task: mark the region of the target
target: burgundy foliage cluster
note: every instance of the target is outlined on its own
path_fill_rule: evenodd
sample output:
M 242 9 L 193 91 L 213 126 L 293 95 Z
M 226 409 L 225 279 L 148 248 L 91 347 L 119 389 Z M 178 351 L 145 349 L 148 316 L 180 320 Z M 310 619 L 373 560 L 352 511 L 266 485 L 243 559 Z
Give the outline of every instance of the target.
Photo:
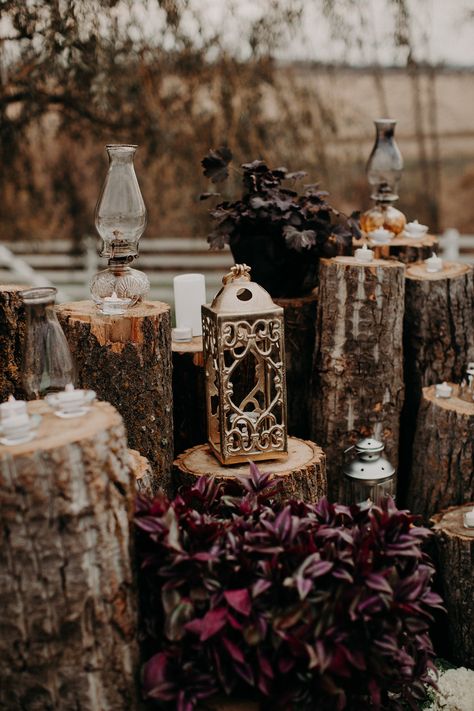
M 243 188 L 242 197 L 238 200 L 221 202 L 210 213 L 217 224 L 208 238 L 212 248 L 222 248 L 225 244 L 229 244 L 236 263 L 245 263 L 252 267 L 252 278 L 269 291 L 272 296 L 295 297 L 309 291 L 316 285 L 318 260 L 321 255 L 329 257 L 344 253 L 352 253 L 352 237 L 360 235 L 356 220 L 352 218 L 347 218 L 329 204 L 327 200 L 328 194 L 315 185 L 306 185 L 302 195 L 293 189 L 295 182 L 305 177 L 306 173 L 302 171 L 292 173 L 283 167 L 271 169 L 261 160 L 241 165 Z M 216 183 L 224 181 L 228 176 L 228 166 L 233 156 L 226 147 L 211 151 L 202 161 L 204 175 Z M 205 199 L 219 193 L 204 193 L 200 198 Z
M 143 680 L 144 696 L 165 708 L 190 711 L 216 692 L 257 695 L 263 708 L 336 710 L 418 708 L 417 700 L 423 698 L 433 653 L 428 631 L 433 611 L 441 606 L 441 600 L 431 589 L 432 567 L 421 546 L 430 532 L 413 524 L 413 517 L 389 500 L 383 508 L 334 505 L 323 500 L 315 506 L 293 501 L 284 505 L 273 503 L 274 482 L 251 464 L 251 475 L 241 482 L 247 491 L 239 498 L 224 495 L 219 486 L 203 477 L 194 488 L 173 499 L 139 500 L 136 521 L 146 658 Z

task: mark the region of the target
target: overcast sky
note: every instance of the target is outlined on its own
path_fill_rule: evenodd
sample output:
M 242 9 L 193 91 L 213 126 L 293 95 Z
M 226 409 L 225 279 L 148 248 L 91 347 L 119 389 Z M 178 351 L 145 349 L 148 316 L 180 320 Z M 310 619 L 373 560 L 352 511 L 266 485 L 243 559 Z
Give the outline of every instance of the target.
M 356 41 L 360 34 L 357 11 L 347 15 L 348 23 L 354 25 L 353 46 L 348 48 L 346 43 L 332 33 L 329 22 L 322 16 L 321 7 L 324 0 L 303 0 L 305 7 L 304 23 L 295 36 L 288 40 L 278 53 L 280 57 L 332 62 L 347 61 L 354 64 L 365 64 L 377 61 L 383 64 L 405 63 L 406 51 L 394 50 L 393 37 L 393 16 L 386 10 L 394 0 L 353 0 L 355 5 L 368 7 L 367 26 L 363 33 L 367 40 L 360 47 Z M 418 60 L 474 67 L 474 0 L 407 0 L 414 19 L 412 26 L 413 38 Z M 239 38 L 246 36 L 245 27 L 260 17 L 262 13 L 270 4 L 270 0 L 190 0 L 190 6 L 195 8 L 204 19 L 208 31 L 218 30 L 223 43 L 230 48 L 239 47 Z M 149 13 L 142 13 L 139 1 L 134 5 L 148 34 L 159 33 L 159 20 L 156 8 Z M 192 33 L 193 21 L 190 16 L 185 24 Z M 341 6 L 341 0 L 334 0 L 336 6 Z

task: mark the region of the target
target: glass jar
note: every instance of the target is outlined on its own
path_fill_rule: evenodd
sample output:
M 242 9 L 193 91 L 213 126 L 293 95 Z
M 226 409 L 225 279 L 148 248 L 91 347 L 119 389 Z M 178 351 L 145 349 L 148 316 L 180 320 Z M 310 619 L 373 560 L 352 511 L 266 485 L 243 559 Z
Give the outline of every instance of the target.
M 22 371 L 24 388 L 29 399 L 37 399 L 50 393 L 62 390 L 70 383 L 75 384 L 75 371 L 73 361 L 67 341 L 56 315 L 54 307 L 57 289 L 53 287 L 42 287 L 24 290 L 20 293 L 26 310 L 26 331 Z

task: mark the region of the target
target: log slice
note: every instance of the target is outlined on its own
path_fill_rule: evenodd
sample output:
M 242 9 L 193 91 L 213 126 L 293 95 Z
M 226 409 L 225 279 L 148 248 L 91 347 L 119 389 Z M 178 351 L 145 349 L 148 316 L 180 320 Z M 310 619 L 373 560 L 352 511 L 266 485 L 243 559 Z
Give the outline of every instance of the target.
M 312 442 L 290 437 L 288 441 L 288 458 L 269 460 L 258 462 L 260 471 L 273 473 L 280 485 L 278 500 L 298 499 L 311 503 L 326 495 L 325 455 L 320 447 Z M 225 490 L 231 493 L 239 493 L 243 490 L 236 476 L 248 475 L 249 468 L 247 463 L 224 466 L 217 460 L 206 443 L 185 451 L 174 461 L 173 476 L 173 486 L 176 494 L 180 487 L 192 487 L 201 476 L 211 477 L 224 484 Z

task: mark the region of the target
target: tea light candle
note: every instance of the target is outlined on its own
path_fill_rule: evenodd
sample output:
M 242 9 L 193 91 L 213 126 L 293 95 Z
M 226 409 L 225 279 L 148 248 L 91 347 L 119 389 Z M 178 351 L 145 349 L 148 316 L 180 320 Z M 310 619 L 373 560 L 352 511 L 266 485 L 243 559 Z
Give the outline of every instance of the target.
M 426 271 L 432 273 L 442 271 L 443 267 L 443 260 L 439 257 L 433 252 L 432 256 L 425 260 Z
M 355 250 L 355 257 L 357 260 L 365 263 L 373 261 L 374 256 L 374 252 L 368 248 L 365 242 L 362 247 Z
M 382 227 L 374 230 L 369 233 L 368 236 L 372 241 L 381 244 L 385 244 L 390 242 L 394 234 L 390 231 Z
M 421 237 L 426 234 L 428 230 L 428 226 L 419 223 L 418 220 L 414 220 L 414 221 L 407 223 L 405 227 L 405 232 L 407 236 L 413 238 L 417 237 Z
M 467 528 L 474 528 L 474 507 L 472 510 L 465 513 L 464 514 L 464 526 Z
M 106 315 L 123 315 L 130 304 L 132 299 L 122 298 L 118 297 L 116 292 L 114 291 L 110 297 L 104 297 L 101 308 L 102 313 Z
M 192 341 L 192 329 L 189 327 L 182 327 L 178 328 L 172 328 L 172 340 L 176 342 L 188 342 Z
M 435 393 L 437 398 L 448 398 L 451 396 L 453 388 L 446 382 L 441 383 L 443 384 L 436 384 L 435 389 Z
M 88 410 L 88 405 L 94 400 L 96 396 L 95 392 L 91 390 L 75 389 L 72 383 L 65 386 L 65 390 L 47 395 L 45 399 L 54 410 L 56 415 L 60 417 L 73 417 L 85 414 Z
M 179 329 L 185 327 L 190 327 L 192 331 L 192 336 L 202 336 L 201 307 L 206 302 L 205 279 L 204 275 L 200 274 L 184 274 L 176 276 L 173 280 L 176 321 L 176 327 Z
M 26 401 L 20 400 L 16 400 L 14 396 L 10 395 L 5 403 L 0 404 L 0 418 L 2 419 L 13 416 L 27 414 L 27 405 Z

